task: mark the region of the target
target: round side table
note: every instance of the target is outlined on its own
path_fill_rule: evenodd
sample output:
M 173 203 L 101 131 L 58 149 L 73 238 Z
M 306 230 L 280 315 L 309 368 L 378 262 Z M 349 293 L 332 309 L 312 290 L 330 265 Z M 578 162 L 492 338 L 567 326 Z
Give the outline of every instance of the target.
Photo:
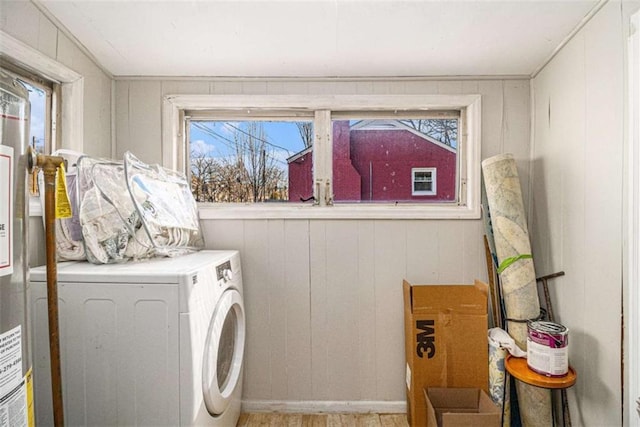
M 560 377 L 549 377 L 538 373 L 530 369 L 528 366 L 526 358 L 520 358 L 509 355 L 508 354 L 505 363 L 506 370 L 515 378 L 528 384 L 543 388 L 556 389 L 562 389 L 571 387 L 575 384 L 577 377 L 575 370 L 570 365 L 567 375 Z
M 507 355 L 505 362 L 505 367 L 508 373 L 515 378 L 525 383 L 535 386 L 550 389 L 560 389 L 562 392 L 562 416 L 564 427 L 571 426 L 566 397 L 566 393 L 565 389 L 574 385 L 577 378 L 577 372 L 570 366 L 566 375 L 561 377 L 549 377 L 538 373 L 530 369 L 527 363 L 527 359 Z

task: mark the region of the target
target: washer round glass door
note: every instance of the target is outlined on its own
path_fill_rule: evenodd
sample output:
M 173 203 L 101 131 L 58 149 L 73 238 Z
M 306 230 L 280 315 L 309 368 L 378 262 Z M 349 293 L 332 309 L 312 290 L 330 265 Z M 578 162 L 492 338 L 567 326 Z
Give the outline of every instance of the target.
M 241 378 L 241 374 L 245 340 L 245 318 L 242 297 L 236 289 L 229 289 L 223 293 L 214 311 L 209 327 L 205 344 L 204 353 L 202 375 L 203 396 L 207 410 L 213 415 L 221 415 L 229 405 L 231 396 Z

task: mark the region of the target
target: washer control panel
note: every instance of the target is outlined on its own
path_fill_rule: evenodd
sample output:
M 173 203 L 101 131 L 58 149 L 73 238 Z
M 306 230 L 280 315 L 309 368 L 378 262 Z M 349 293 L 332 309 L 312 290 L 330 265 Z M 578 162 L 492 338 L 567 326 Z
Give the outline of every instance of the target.
M 231 266 L 231 261 L 229 260 L 225 262 L 216 266 L 217 280 L 223 280 L 227 281 L 232 280 L 233 276 Z

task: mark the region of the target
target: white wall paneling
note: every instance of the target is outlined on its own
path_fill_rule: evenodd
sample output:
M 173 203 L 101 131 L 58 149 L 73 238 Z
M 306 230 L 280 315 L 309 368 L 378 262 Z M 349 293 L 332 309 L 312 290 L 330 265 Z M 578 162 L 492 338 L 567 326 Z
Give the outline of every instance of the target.
M 245 378 L 252 378 L 246 384 L 243 394 L 247 399 L 253 396 L 265 397 L 273 395 L 272 391 L 274 387 L 273 381 L 284 381 L 284 377 L 276 378 L 272 373 L 273 365 L 279 362 L 271 360 L 272 348 L 272 331 L 283 330 L 282 325 L 271 318 L 271 310 L 279 310 L 281 306 L 271 307 L 270 292 L 276 292 L 281 283 L 269 283 L 269 246 L 275 242 L 268 240 L 268 220 L 255 220 L 244 223 L 242 262 L 243 270 L 245 303 L 247 318 L 247 337 Z M 280 386 L 276 384 L 274 389 L 278 390 Z M 252 282 L 255 286 L 249 287 Z
M 312 382 L 311 309 L 310 289 L 309 244 L 308 221 L 279 221 L 284 237 L 283 241 L 282 272 L 282 290 L 284 295 L 279 296 L 273 305 L 276 310 L 286 300 L 285 310 L 281 310 L 285 317 L 286 369 L 286 400 L 290 401 L 301 400 L 311 400 L 313 396 L 311 386 Z
M 401 282 L 406 277 L 414 283 L 470 283 L 476 278 L 486 279 L 481 233 L 482 226 L 479 221 L 311 220 L 204 220 L 203 227 L 209 248 L 233 247 L 242 250 L 248 333 L 244 398 L 250 407 L 264 409 L 269 405 L 290 410 L 315 404 L 316 410 L 326 402 L 349 402 L 361 410 L 404 409 L 404 362 Z
M 580 425 L 621 425 L 621 348 L 620 318 L 621 314 L 623 138 L 623 60 L 620 3 L 610 2 L 545 66 L 532 82 L 534 105 L 531 215 L 533 250 L 538 276 L 562 270 L 566 275 L 550 282 L 557 321 L 569 327 L 571 338 L 569 361 L 578 371 L 579 381 L 568 392 L 572 421 Z
M 624 316 L 624 354 L 625 380 L 623 396 L 624 418 L 629 426 L 640 426 L 640 234 L 640 11 L 636 11 L 628 20 L 622 22 L 628 26 L 627 63 L 627 93 L 629 97 L 626 103 L 627 110 L 625 116 L 628 122 L 626 139 L 625 156 L 626 160 L 625 217 L 624 237 L 625 241 L 624 262 L 626 263 L 623 282 L 627 285 L 623 288 Z

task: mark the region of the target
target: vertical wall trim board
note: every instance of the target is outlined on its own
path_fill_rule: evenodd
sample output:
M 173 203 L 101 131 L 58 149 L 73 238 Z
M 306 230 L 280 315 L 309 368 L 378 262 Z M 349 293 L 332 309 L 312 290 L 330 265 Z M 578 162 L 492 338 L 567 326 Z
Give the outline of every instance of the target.
M 505 122 L 506 111 L 505 100 L 505 82 L 501 80 L 501 92 L 500 90 L 501 98 L 501 105 L 500 128 L 500 152 L 504 152 L 505 148 L 504 140 L 506 123 Z
M 59 46 L 60 31 L 57 27 L 56 29 L 55 36 L 55 49 L 54 54 L 56 59 L 58 58 Z
M 625 347 L 626 343 L 625 338 L 625 308 L 624 304 L 625 298 L 625 288 L 628 286 L 625 281 L 625 232 L 626 228 L 625 221 L 625 193 L 626 175 L 624 174 L 625 168 L 625 139 L 626 133 L 625 124 L 628 119 L 625 115 L 626 106 L 629 100 L 623 95 L 620 100 L 621 104 L 620 109 L 623 113 L 622 121 L 623 135 L 623 148 L 620 166 L 623 172 L 621 175 L 620 186 L 622 190 L 621 204 L 622 218 L 620 225 L 620 234 L 622 237 L 622 244 L 619 249 L 621 262 L 619 275 L 622 279 L 620 283 L 620 364 L 621 368 L 620 372 L 621 418 L 621 424 L 624 424 L 625 416 L 625 400 L 628 396 L 625 392 L 626 383 L 625 378 Z M 621 1 L 618 8 L 621 25 L 620 26 L 620 37 L 623 47 L 628 47 L 628 35 L 625 30 L 626 28 L 622 3 Z M 623 93 L 629 94 L 630 92 L 627 82 L 627 74 L 628 54 L 623 51 L 623 65 L 621 68 L 621 78 L 623 89 Z M 630 377 L 629 385 L 632 390 L 633 387 L 632 380 Z
M 110 155 L 113 160 L 116 156 L 116 146 L 117 140 L 116 133 L 117 129 L 116 116 L 116 82 L 113 80 L 111 80 L 111 107 L 110 112 L 111 116 L 110 118 L 111 140 L 111 146 Z
M 533 196 L 535 176 L 535 170 L 534 166 L 536 149 L 535 148 L 535 137 L 536 115 L 535 92 L 535 80 L 531 78 L 529 89 L 530 98 L 529 102 L 530 118 L 530 125 L 529 130 L 530 134 L 529 141 L 529 174 L 527 204 L 528 207 L 527 212 L 527 225 L 529 230 L 533 230 L 533 216 L 534 212 L 533 205 Z
M 130 144 L 131 138 L 131 132 L 133 127 L 132 124 L 132 119 L 131 96 L 131 83 L 127 81 L 127 118 L 128 122 L 127 135 L 127 141 L 123 143 L 127 144 L 126 145 Z M 160 124 L 162 124 L 162 119 L 160 119 Z
M 623 256 L 627 264 L 623 274 L 626 279 L 622 294 L 623 300 L 625 331 L 623 352 L 624 378 L 629 381 L 623 384 L 623 424 L 635 427 L 640 426 L 640 415 L 636 411 L 636 406 L 640 411 L 640 404 L 635 401 L 640 398 L 640 366 L 638 361 L 640 353 L 640 287 L 639 283 L 640 271 L 640 229 L 639 225 L 640 211 L 640 71 L 640 11 L 636 11 L 623 25 L 629 25 L 628 33 L 623 35 L 627 40 L 627 75 L 626 81 L 628 98 L 624 104 L 628 123 L 626 127 L 627 134 L 626 151 L 627 155 L 626 170 L 626 190 L 624 200 L 628 200 L 625 211 L 626 215 L 624 235 L 627 244 Z

